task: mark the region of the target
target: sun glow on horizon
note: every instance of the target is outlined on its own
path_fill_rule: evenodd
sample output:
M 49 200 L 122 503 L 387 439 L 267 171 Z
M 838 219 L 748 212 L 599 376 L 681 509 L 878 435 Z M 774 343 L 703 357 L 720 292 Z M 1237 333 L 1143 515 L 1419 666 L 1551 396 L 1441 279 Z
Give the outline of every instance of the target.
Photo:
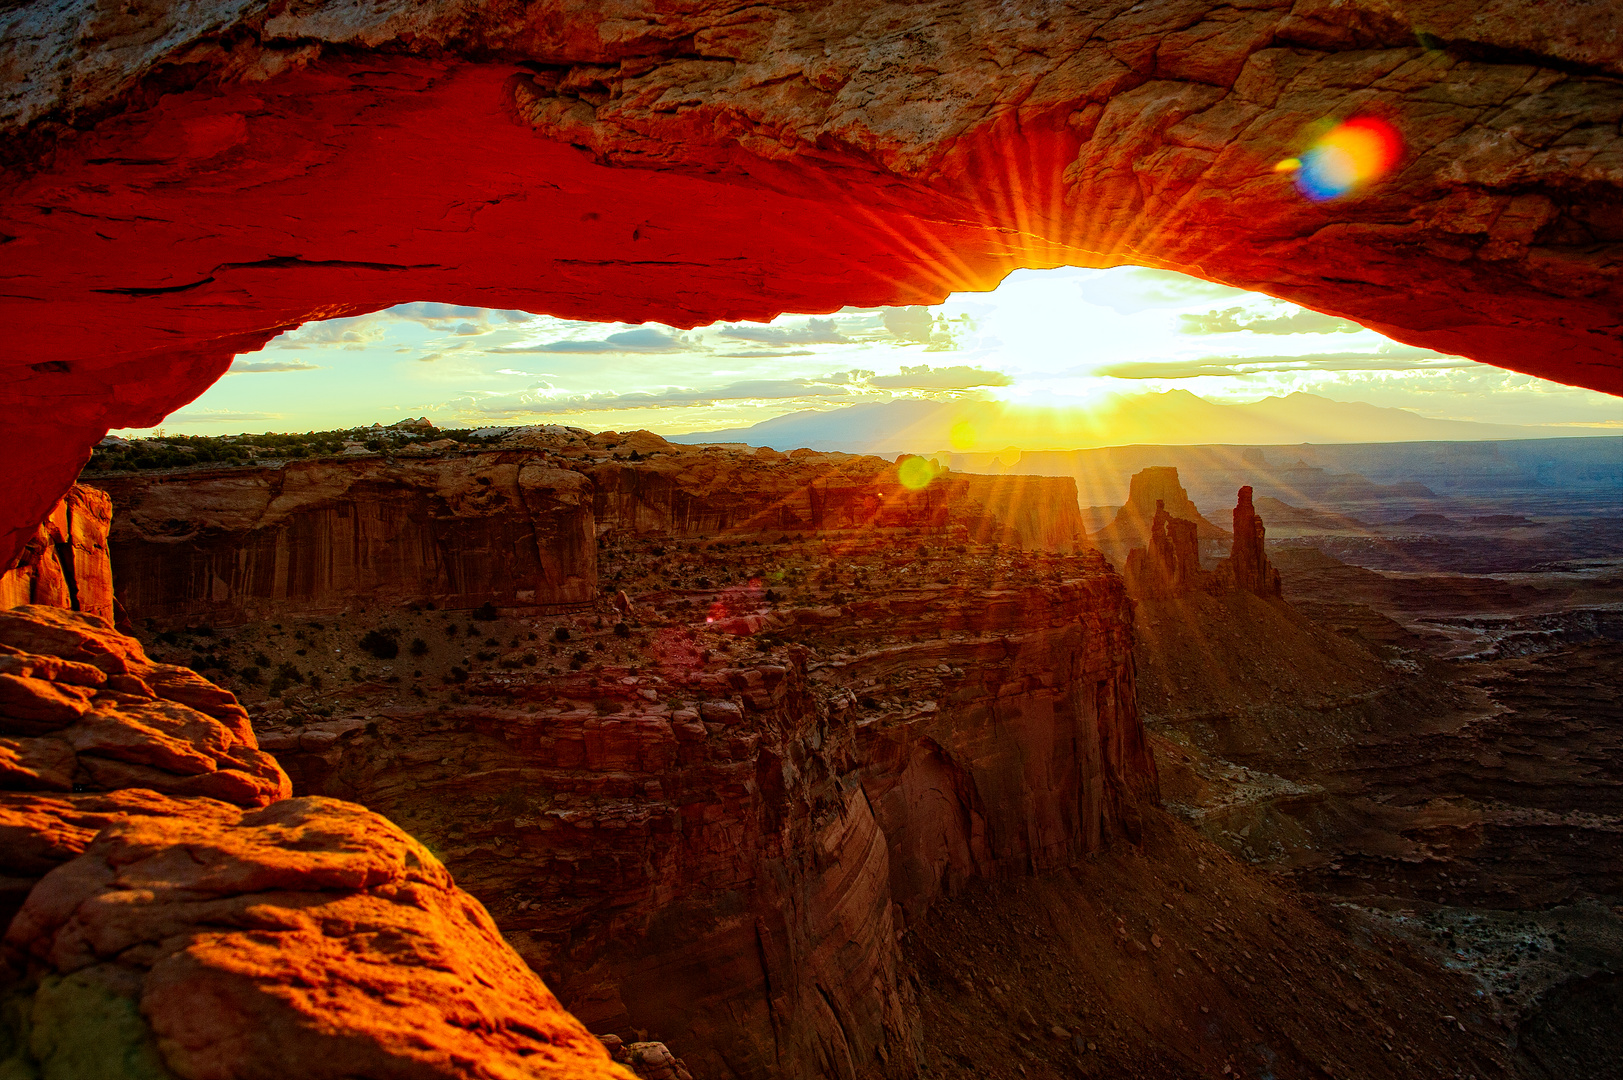
M 866 409 L 890 407 L 889 422 L 923 450 L 990 451 L 1011 445 L 1107 445 L 1128 441 L 1180 441 L 1198 402 L 1232 404 L 1305 391 L 1334 400 L 1406 408 L 1425 416 L 1496 423 L 1588 425 L 1597 433 L 1617 423 L 1616 400 L 1401 344 L 1340 318 L 1173 272 L 1130 267 L 1013 272 L 990 292 L 956 294 L 929 308 L 848 308 L 825 315 L 785 315 L 764 323 L 716 323 L 688 331 L 656 324 L 605 324 L 435 303 L 413 303 L 353 318 L 306 324 L 235 362 L 229 375 L 163 424 L 174 433 L 334 429 L 425 415 L 440 427 L 478 428 L 552 422 L 597 430 L 650 429 L 667 435 L 734 430 L 795 415 L 823 415 L 853 444 L 863 440 Z

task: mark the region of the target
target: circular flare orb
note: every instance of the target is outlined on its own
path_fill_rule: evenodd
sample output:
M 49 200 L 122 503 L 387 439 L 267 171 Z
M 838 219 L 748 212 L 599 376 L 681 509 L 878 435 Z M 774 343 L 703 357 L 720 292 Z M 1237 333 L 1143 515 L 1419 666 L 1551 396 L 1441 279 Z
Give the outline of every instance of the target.
M 931 462 L 921 457 L 909 457 L 899 465 L 898 478 L 903 486 L 912 491 L 921 490 L 929 484 L 935 475 L 935 469 Z
M 1294 170 L 1298 188 L 1311 200 L 1324 201 L 1340 197 L 1356 191 L 1389 172 L 1401 157 L 1404 145 L 1401 137 L 1392 125 L 1376 117 L 1360 117 L 1338 124 L 1315 142 L 1301 157 L 1299 167 Z

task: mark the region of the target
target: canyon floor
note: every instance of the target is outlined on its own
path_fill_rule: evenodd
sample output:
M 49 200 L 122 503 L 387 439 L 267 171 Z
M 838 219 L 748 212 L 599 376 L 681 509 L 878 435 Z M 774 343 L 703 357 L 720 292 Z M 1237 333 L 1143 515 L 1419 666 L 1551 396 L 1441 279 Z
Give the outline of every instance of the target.
M 1614 1040 L 1623 1005 L 1623 718 L 1616 693 L 1623 656 L 1623 567 L 1610 523 L 1594 513 L 1562 526 L 1573 551 L 1524 525 L 1494 525 L 1486 538 L 1444 525 L 1344 532 L 1281 529 L 1269 552 L 1285 578 L 1284 602 L 1237 594 L 1140 601 L 1136 613 L 1139 700 L 1161 777 L 1162 806 L 1143 807 L 1126 836 L 1067 870 L 965 883 L 902 931 L 924 1074 L 968 1077 L 1458 1076 L 1544 1078 L 1621 1075 Z M 844 618 L 865 600 L 972 581 L 987 589 L 1061 578 L 1085 558 L 1001 550 L 897 530 L 885 536 L 606 542 L 600 552 L 603 595 L 596 604 L 558 612 L 361 609 L 301 622 L 141 634 L 156 656 L 189 663 L 234 687 L 299 789 L 374 803 L 437 852 L 512 937 L 526 912 L 495 878 L 471 868 L 503 843 L 490 822 L 528 809 L 501 803 L 512 793 L 471 791 L 458 806 L 373 796 L 351 746 L 408 735 L 445 767 L 461 714 L 564 695 L 587 703 L 612 691 L 692 706 L 654 675 L 677 663 L 696 670 L 780 662 L 785 649 L 807 649 L 813 681 L 837 681 L 861 710 L 916 709 L 953 681 L 950 662 L 923 684 L 892 676 L 881 658 L 938 636 L 924 625 L 855 627 Z M 821 625 L 785 624 L 756 614 L 774 608 L 828 613 Z M 624 1038 L 660 1037 L 681 1055 L 681 1032 L 621 1031 Z M 1403 569 L 1371 569 L 1328 553 L 1369 562 L 1400 557 Z M 1469 548 L 1472 573 L 1448 568 Z

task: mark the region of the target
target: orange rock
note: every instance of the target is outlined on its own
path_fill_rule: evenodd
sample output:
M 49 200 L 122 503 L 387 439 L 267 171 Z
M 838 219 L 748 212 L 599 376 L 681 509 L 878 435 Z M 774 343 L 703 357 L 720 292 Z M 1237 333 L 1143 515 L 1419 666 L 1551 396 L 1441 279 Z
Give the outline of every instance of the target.
M 108 539 L 112 511 L 111 500 L 100 490 L 75 484 L 57 503 L 28 542 L 17 563 L 0 576 L 0 609 L 26 604 L 40 604 L 87 612 L 111 621 L 113 617 L 113 588 Z
M 12 921 L 4 942 L 29 982 L 92 974 L 136 1000 L 158 1056 L 178 1076 L 250 1078 L 388 1076 L 479 1078 L 627 1078 L 596 1039 L 570 1017 L 499 935 L 482 907 L 456 888 L 440 863 L 411 838 L 375 814 L 334 800 L 300 798 L 251 812 L 193 800 L 111 822 L 80 856 L 46 873 Z
M 111 629 L 95 616 L 35 605 L 0 613 L 0 668 L 0 743 L 0 788 L 65 791 L 143 788 L 168 794 L 206 796 L 245 806 L 262 806 L 291 794 L 290 780 L 272 758 L 260 751 L 246 714 L 233 695 L 188 670 L 149 662 L 137 641 Z
M 287 800 L 288 779 L 272 758 L 258 749 L 233 697 L 191 673 L 149 663 L 138 645 L 91 616 L 33 605 L 0 614 L 0 661 L 0 733 L 24 724 L 57 726 L 44 735 L 0 738 L 0 921 L 7 928 L 0 952 L 0 987 L 22 1019 L 10 1064 L 25 1074 L 277 1078 L 419 1077 L 452 1080 L 626 1080 L 630 1077 L 559 1003 L 500 935 L 483 907 L 456 887 L 436 857 L 392 824 L 361 807 L 328 799 Z

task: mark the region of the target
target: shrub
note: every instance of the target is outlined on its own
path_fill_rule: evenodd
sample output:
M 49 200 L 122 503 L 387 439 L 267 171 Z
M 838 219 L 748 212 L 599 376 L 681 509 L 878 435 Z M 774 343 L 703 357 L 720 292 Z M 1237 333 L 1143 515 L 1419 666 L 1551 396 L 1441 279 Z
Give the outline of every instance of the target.
M 246 666 L 238 672 L 240 678 L 248 685 L 257 685 L 261 682 L 262 676 L 260 666 Z
M 450 680 L 457 683 L 465 683 L 469 676 L 469 672 L 460 666 L 454 666 L 450 669 L 449 676 Z
M 482 662 L 489 662 L 495 660 L 497 655 L 495 652 L 485 651 L 481 651 L 475 654 L 477 659 Z
M 631 637 L 631 631 L 628 625 L 623 621 L 619 621 L 614 624 L 613 631 L 616 637 L 625 638 Z
M 569 641 L 571 636 L 569 631 L 566 627 L 560 626 L 555 629 L 553 636 L 554 640 L 560 643 Z
M 478 621 L 489 622 L 494 621 L 499 617 L 494 604 L 488 601 L 472 611 L 472 618 Z
M 391 631 L 371 630 L 359 640 L 359 648 L 381 660 L 389 660 L 398 656 L 399 648 L 395 633 Z
M 429 651 L 429 647 L 425 640 L 421 638 L 414 638 L 410 645 L 409 650 L 412 656 L 419 657 L 423 656 Z

